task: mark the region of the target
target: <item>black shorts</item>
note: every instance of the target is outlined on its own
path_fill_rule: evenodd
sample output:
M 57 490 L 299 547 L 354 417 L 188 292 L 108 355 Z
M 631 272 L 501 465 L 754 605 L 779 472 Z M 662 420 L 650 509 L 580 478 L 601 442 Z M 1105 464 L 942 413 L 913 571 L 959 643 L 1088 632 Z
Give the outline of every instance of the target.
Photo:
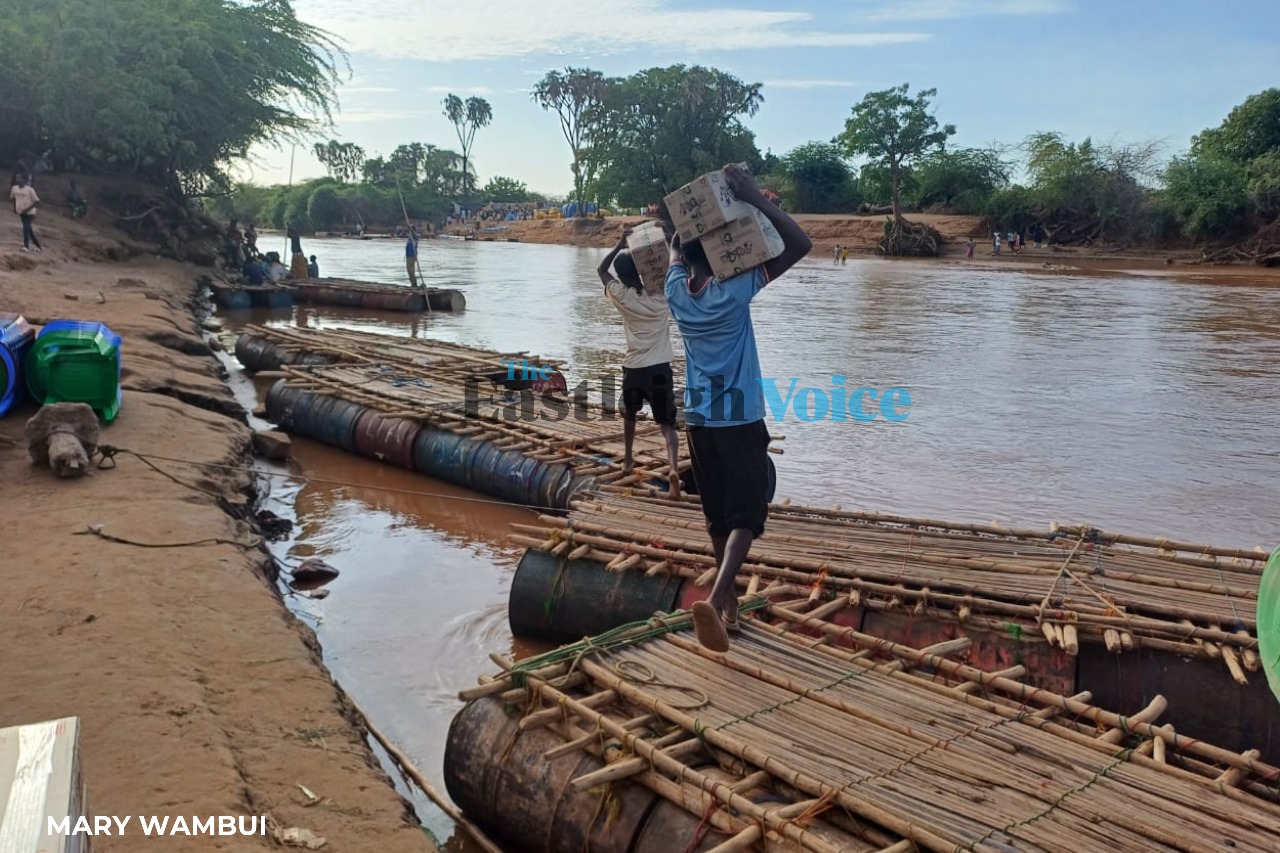
M 672 368 L 668 362 L 639 368 L 624 368 L 622 393 L 624 418 L 632 421 L 647 401 L 650 407 L 654 422 L 664 425 L 671 425 L 675 423 L 676 409 L 674 395 L 674 378 Z
M 768 454 L 770 437 L 764 420 L 747 424 L 725 427 L 689 427 L 688 432 L 694 475 L 709 533 L 714 538 L 727 537 L 734 529 L 749 529 L 757 538 L 763 534 L 769 504 L 773 497 L 774 483 L 773 466 Z

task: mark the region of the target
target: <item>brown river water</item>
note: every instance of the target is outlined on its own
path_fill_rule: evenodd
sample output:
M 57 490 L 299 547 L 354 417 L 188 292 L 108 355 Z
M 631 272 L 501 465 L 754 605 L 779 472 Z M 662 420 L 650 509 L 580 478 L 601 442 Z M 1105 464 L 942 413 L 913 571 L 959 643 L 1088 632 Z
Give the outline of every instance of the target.
M 912 401 L 904 422 L 802 421 L 793 408 L 768 425 L 786 451 L 777 457 L 778 499 L 960 521 L 1046 526 L 1053 520 L 1225 546 L 1274 548 L 1280 538 L 1280 288 L 1246 279 L 1209 283 L 1153 275 L 1075 276 L 867 259 L 841 266 L 809 259 L 758 295 L 752 310 L 763 370 L 785 398 L 790 385 L 830 392 L 837 374 L 849 388 L 906 388 Z M 344 688 L 440 788 L 445 732 L 459 706 L 455 693 L 494 668 L 487 655 L 537 651 L 512 640 L 505 613 L 510 580 L 523 549 L 505 541 L 509 523 L 532 520 L 533 512 L 300 439 L 292 466 L 271 470 L 269 508 L 296 521 L 294 537 L 273 547 L 285 564 L 319 555 L 342 572 L 325 600 L 290 599 L 296 613 L 315 627 L 331 669 Z M 465 290 L 466 312 L 419 317 L 320 307 L 227 313 L 221 318 L 228 333 L 247 323 L 372 330 L 565 359 L 570 387 L 586 381 L 595 399 L 602 375 L 616 372 L 625 348 L 620 321 L 602 293 L 594 270 L 605 250 L 492 242 L 423 241 L 420 260 L 429 284 Z M 402 241 L 306 240 L 325 275 L 405 283 Z M 426 826 L 443 841 L 454 833 L 447 817 L 403 785 Z M 254 387 L 240 382 L 237 392 L 250 403 Z M 471 849 L 455 836 L 449 850 Z

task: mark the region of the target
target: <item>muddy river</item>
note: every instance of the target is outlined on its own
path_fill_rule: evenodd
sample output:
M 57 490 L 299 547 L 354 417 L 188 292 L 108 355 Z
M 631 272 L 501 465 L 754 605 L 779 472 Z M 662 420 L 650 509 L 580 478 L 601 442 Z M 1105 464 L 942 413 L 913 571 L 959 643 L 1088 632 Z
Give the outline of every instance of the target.
M 841 267 L 811 259 L 768 288 L 756 299 L 753 315 L 764 374 L 774 381 L 777 419 L 768 424 L 786 451 L 777 458 L 779 499 L 954 520 L 1045 526 L 1052 520 L 1221 545 L 1274 548 L 1280 514 L 1280 289 L 1244 281 L 1208 283 L 1153 276 L 1072 276 L 856 259 Z M 269 508 L 296 521 L 293 538 L 274 547 L 283 563 L 319 555 L 342 572 L 325 600 L 294 600 L 294 610 L 315 627 L 335 677 L 440 787 L 444 734 L 457 708 L 456 692 L 493 668 L 487 654 L 530 651 L 514 644 L 504 615 L 510 580 L 522 550 L 504 540 L 508 526 L 533 514 L 436 481 L 298 439 L 292 466 L 273 470 Z M 228 333 L 247 323 L 372 330 L 566 359 L 571 387 L 583 382 L 594 399 L 623 354 L 623 331 L 594 274 L 603 250 L 493 242 L 423 241 L 420 259 L 428 284 L 465 290 L 466 312 L 417 317 L 306 307 L 222 315 Z M 401 241 L 305 240 L 325 275 L 406 283 Z M 816 417 L 840 388 L 898 392 L 897 422 Z M 442 841 L 454 833 L 448 819 L 403 787 L 425 823 Z M 861 411 L 880 412 L 863 392 Z M 455 837 L 448 849 L 469 849 Z

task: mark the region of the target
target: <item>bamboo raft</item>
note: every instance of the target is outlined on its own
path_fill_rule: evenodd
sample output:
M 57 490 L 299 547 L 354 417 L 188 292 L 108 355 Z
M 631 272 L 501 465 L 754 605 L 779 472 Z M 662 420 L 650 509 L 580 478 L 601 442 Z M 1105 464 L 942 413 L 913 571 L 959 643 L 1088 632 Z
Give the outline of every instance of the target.
M 1261 551 L 1202 546 L 1106 533 L 1086 525 L 1024 530 L 774 504 L 763 537 L 755 542 L 738 580 L 743 584 L 778 581 L 809 586 L 815 598 L 843 597 L 869 611 L 894 611 L 1006 633 L 1015 625 L 1023 636 L 1042 636 L 1049 645 L 1074 657 L 1083 643 L 1103 644 L 1108 652 L 1148 649 L 1221 662 L 1240 685 L 1259 669 L 1256 632 L 1258 586 L 1268 555 Z M 569 517 L 542 516 L 539 525 L 518 526 L 514 541 L 560 557 L 593 561 L 606 570 L 677 576 L 705 586 L 714 576 L 715 562 L 699 505 L 691 499 L 676 503 L 651 496 L 617 494 L 589 497 L 575 503 Z
M 513 370 L 512 365 L 523 364 L 538 368 L 550 368 L 562 378 L 550 387 L 568 389 L 561 372 L 566 362 L 524 352 L 503 353 L 498 351 L 429 339 L 411 338 L 343 329 L 281 328 L 247 324 L 237 342 L 237 354 L 249 370 L 274 370 L 284 364 L 319 364 L 352 363 L 369 365 L 398 364 L 430 370 L 435 374 L 465 380 L 472 376 L 504 376 Z M 254 347 L 274 350 L 265 362 L 259 354 L 245 351 Z M 515 368 L 517 380 L 520 368 Z
M 407 312 L 442 311 L 460 311 L 465 309 L 466 301 L 461 290 L 429 287 L 415 288 L 339 278 L 320 278 L 286 283 L 293 291 L 297 300 L 301 302 Z
M 1275 851 L 1280 840 L 1280 770 L 1259 760 L 1258 751 L 1228 751 L 1159 723 L 1167 704 L 1159 695 L 1140 713 L 1125 717 L 1093 705 L 1089 693 L 1065 696 L 1020 682 L 1023 667 L 988 673 L 951 659 L 967 649 L 966 637 L 919 650 L 835 625 L 833 607 L 809 600 L 807 588 L 778 585 L 748 606 L 759 608 L 754 618 L 745 618 L 728 654 L 715 654 L 696 644 L 685 613 L 626 628 L 517 664 L 492 655 L 503 671 L 459 695 L 468 705 L 454 718 L 446 753 L 446 783 L 465 815 L 514 850 L 548 853 L 637 849 L 871 851 L 878 853 L 1008 851 Z M 669 824 L 663 846 L 646 847 L 645 822 L 635 822 L 639 789 L 684 811 L 686 820 Z M 574 832 L 550 831 L 544 824 L 564 814 L 582 817 Z M 521 811 L 519 796 L 538 798 L 544 808 Z

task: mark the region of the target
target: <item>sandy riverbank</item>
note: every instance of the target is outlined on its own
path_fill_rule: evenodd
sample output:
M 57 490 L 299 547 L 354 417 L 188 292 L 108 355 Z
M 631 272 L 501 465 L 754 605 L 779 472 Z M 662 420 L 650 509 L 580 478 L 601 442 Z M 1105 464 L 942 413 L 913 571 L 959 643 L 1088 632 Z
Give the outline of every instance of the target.
M 253 483 L 243 469 L 214 473 L 158 461 L 178 482 L 121 453 L 117 468 L 64 482 L 29 463 L 22 435 L 30 404 L 0 420 L 0 512 L 5 532 L 0 587 L 0 727 L 72 715 L 81 717 L 83 767 L 91 807 L 97 815 L 271 815 L 284 827 L 305 827 L 328 839 L 327 851 L 431 851 L 432 844 L 371 754 L 350 704 L 331 680 L 311 630 L 292 616 L 269 581 L 270 564 L 245 516 Z M 73 223 L 51 204 L 36 222 L 45 253 L 22 254 L 17 217 L 0 215 L 0 311 L 20 311 L 35 325 L 59 318 L 102 320 L 123 336 L 125 400 L 118 421 L 102 430 L 101 443 L 157 456 L 241 466 L 250 434 L 195 319 L 195 270 L 140 252 L 95 220 Z M 94 839 L 94 851 L 249 851 L 275 846 L 267 839 L 174 837 L 160 843 L 136 833 Z M 80 533 L 97 524 L 108 534 L 157 548 L 118 544 Z M 51 178 L 36 188 L 49 198 L 62 197 L 59 184 Z M 321 800 L 309 808 L 302 784 Z
M 1016 256 L 1006 250 L 994 257 L 982 218 L 971 216 L 912 214 L 908 218 L 928 223 L 944 237 L 942 256 L 937 260 L 910 259 L 927 263 L 960 261 L 985 270 L 1009 269 L 1066 273 L 1087 271 L 1092 274 L 1151 272 L 1218 279 L 1246 279 L 1280 283 L 1280 269 L 1241 265 L 1204 266 L 1197 263 L 1198 252 L 1187 250 L 1170 252 L 1144 249 L 1116 250 L 1072 247 L 1042 248 L 1027 247 Z M 644 217 L 621 216 L 602 219 L 562 220 L 549 219 L 505 222 L 490 226 L 505 229 L 500 231 L 478 231 L 475 239 L 500 241 L 510 239 L 531 243 L 607 248 L 614 246 L 623 229 L 644 221 Z M 835 245 L 848 246 L 852 257 L 873 255 L 886 217 L 833 214 L 798 214 L 795 218 L 814 242 L 811 258 L 830 259 Z M 974 261 L 965 260 L 965 244 L 972 235 L 977 243 Z

